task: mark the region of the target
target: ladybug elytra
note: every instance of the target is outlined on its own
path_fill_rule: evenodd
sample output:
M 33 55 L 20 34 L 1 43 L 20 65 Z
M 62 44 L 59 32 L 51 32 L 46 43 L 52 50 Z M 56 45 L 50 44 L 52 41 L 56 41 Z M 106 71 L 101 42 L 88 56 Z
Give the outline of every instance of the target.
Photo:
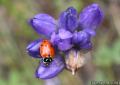
M 54 58 L 55 52 L 54 48 L 52 44 L 49 40 L 43 40 L 40 45 L 40 54 L 43 59 L 43 62 L 47 65 L 52 62 L 53 58 Z

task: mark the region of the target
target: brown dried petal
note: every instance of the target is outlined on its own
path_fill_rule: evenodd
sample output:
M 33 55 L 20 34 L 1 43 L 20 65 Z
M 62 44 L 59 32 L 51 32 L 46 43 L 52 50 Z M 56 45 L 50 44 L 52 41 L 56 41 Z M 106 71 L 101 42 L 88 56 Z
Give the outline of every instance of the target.
M 66 61 L 66 66 L 68 70 L 71 70 L 73 75 L 76 73 L 74 72 L 78 70 L 76 69 L 78 69 L 84 65 L 85 63 L 85 57 L 83 53 L 79 51 L 74 50 L 70 50 L 67 56 L 66 55 L 65 63 Z

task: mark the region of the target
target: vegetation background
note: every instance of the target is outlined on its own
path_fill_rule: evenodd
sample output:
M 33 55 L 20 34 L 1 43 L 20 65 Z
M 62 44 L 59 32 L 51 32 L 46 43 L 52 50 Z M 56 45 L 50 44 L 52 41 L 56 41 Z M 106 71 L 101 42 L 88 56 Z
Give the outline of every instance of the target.
M 45 85 L 43 84 L 50 85 L 90 85 L 91 80 L 98 81 L 109 81 L 120 80 L 120 0 L 0 0 L 0 85 Z M 71 74 L 72 73 L 65 70 L 56 78 L 51 80 L 43 81 L 45 80 L 39 80 L 35 78 L 34 73 L 35 70 L 38 65 L 39 60 L 31 58 L 27 55 L 26 50 L 26 46 L 32 41 L 40 37 L 27 23 L 27 20 L 35 15 L 35 14 L 40 13 L 47 13 L 57 19 L 61 11 L 65 10 L 67 7 L 72 6 L 76 8 L 80 13 L 81 9 L 90 4 L 94 2 L 97 2 L 102 8 L 104 12 L 104 20 L 102 24 L 97 31 L 97 35 L 93 38 L 93 43 L 94 47 L 92 51 L 92 57 L 91 59 L 84 67 L 80 68 L 80 69 L 76 76 L 72 76 Z

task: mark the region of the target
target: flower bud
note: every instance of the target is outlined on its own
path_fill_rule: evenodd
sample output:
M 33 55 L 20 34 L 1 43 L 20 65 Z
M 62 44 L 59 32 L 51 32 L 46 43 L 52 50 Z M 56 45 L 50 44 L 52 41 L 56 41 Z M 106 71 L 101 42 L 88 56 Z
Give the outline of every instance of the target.
M 85 58 L 84 54 L 80 51 L 74 50 L 70 50 L 67 55 L 65 60 L 66 64 L 66 68 L 71 71 L 72 71 L 72 75 L 74 75 L 77 70 L 78 69 L 84 65 L 85 63 Z

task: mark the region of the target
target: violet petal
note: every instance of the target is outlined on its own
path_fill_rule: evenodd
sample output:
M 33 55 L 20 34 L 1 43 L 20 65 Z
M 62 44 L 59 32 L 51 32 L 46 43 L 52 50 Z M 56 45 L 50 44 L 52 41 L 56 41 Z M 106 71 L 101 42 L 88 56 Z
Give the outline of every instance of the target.
M 49 22 L 50 23 L 55 24 L 55 22 L 56 22 L 54 18 L 47 14 L 43 14 L 45 13 L 41 14 L 43 13 L 39 14 L 38 14 L 33 17 L 36 19 L 38 19 Z
M 75 32 L 73 36 L 72 41 L 74 44 L 83 44 L 89 41 L 90 41 L 90 36 L 87 32 L 83 31 L 78 31 L 80 32 Z
M 78 25 L 77 16 L 77 12 L 75 8 L 71 7 L 70 6 L 67 10 L 62 13 L 61 14 L 59 19 L 59 23 L 60 27 L 68 30 L 72 32 L 76 29 Z
M 84 31 L 89 34 L 89 35 L 94 36 L 96 35 L 96 31 L 89 28 L 87 28 L 82 31 Z
M 51 34 L 51 41 L 53 45 L 57 45 L 60 40 L 60 39 L 59 35 L 54 32 Z
M 46 14 L 39 14 L 37 15 L 32 19 L 29 21 L 30 24 L 34 29 L 37 33 L 42 34 L 48 37 L 50 37 L 51 33 L 55 31 L 56 29 L 56 23 L 55 19 L 50 16 Z
M 96 29 L 103 19 L 103 13 L 99 6 L 100 5 L 93 3 L 95 4 L 90 5 L 83 9 L 84 10 L 80 13 L 79 18 L 79 23 L 82 28 L 85 29 L 85 28 Z
M 51 38 L 51 42 L 58 47 L 59 50 L 64 51 L 68 50 L 73 47 L 72 43 L 71 42 L 73 35 L 72 33 L 64 29 L 59 29 L 59 30 L 58 34 L 54 33 L 56 32 L 52 33 Z
M 80 49 L 84 50 L 88 50 L 92 48 L 92 44 L 89 40 L 89 42 L 87 42 L 83 44 L 81 44 L 79 45 Z
M 73 34 L 72 36 L 72 33 L 64 29 L 59 29 L 59 34 L 58 34 L 60 38 L 61 39 L 65 39 L 72 38 Z
M 52 78 L 56 76 L 64 69 L 65 65 L 63 57 L 59 55 L 55 56 L 55 57 L 51 63 L 50 65 L 46 66 L 42 63 L 44 62 L 41 62 L 36 71 L 36 74 L 35 74 L 37 78 L 44 79 L 48 79 Z
M 73 46 L 72 41 L 71 43 L 71 39 L 63 39 L 65 40 L 60 40 L 62 41 L 58 42 L 58 46 L 57 44 L 59 50 L 64 51 L 66 51 L 72 48 Z
M 40 44 L 42 40 L 43 39 L 40 39 L 36 40 L 30 43 L 26 48 L 27 51 L 29 55 L 35 58 L 40 58 L 41 57 L 40 54 L 39 50 Z

